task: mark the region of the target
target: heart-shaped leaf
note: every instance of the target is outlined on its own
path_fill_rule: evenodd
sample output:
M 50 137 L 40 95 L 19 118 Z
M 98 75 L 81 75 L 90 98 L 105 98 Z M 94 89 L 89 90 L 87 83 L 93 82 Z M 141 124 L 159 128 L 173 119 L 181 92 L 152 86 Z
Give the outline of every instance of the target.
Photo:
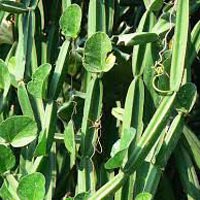
M 12 145 L 14 147 L 21 147 L 26 145 L 33 141 L 37 136 L 37 127 L 36 122 L 32 119 L 26 116 L 13 116 L 3 121 L 0 125 L 0 141 L 4 143 L 8 143 Z
M 20 199 L 27 200 L 42 200 L 44 199 L 45 191 L 45 180 L 44 176 L 40 173 L 38 172 L 37 172 L 24 176 L 20 181 L 17 190 L 18 196 L 19 194 Z
M 87 71 L 94 73 L 98 73 L 105 72 L 109 71 L 114 65 L 115 61 L 115 56 L 112 54 L 110 54 L 107 58 L 107 55 L 110 51 L 111 53 L 112 47 L 111 42 L 108 36 L 103 32 L 98 32 L 94 34 L 93 34 L 87 41 L 85 45 L 83 59 L 83 65 Z
M 81 20 L 82 16 L 81 7 L 76 4 L 71 4 L 71 5 L 67 7 L 65 11 L 63 13 L 60 19 L 60 26 L 65 36 L 68 37 L 76 38 L 79 32 L 80 28 Z
M 15 156 L 13 154 L 12 150 L 9 148 L 1 144 L 0 145 L 0 174 L 1 174 L 9 170 L 15 166 Z
M 44 98 L 46 97 L 47 89 L 47 83 L 48 77 L 50 73 L 51 69 L 51 65 L 47 63 L 46 63 L 37 68 L 33 75 L 32 76 L 32 80 L 28 83 L 27 87 L 29 92 L 34 96 L 37 98 Z

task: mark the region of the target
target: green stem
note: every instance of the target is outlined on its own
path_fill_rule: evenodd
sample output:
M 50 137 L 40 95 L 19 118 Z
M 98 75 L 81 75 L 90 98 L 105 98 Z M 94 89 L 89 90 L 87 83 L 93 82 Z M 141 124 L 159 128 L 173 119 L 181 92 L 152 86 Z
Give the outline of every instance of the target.
M 90 200 L 101 200 L 105 197 L 112 194 L 116 191 L 123 185 L 126 180 L 127 180 L 128 176 L 126 176 L 123 172 L 119 172 L 115 177 L 103 186 L 87 199 Z

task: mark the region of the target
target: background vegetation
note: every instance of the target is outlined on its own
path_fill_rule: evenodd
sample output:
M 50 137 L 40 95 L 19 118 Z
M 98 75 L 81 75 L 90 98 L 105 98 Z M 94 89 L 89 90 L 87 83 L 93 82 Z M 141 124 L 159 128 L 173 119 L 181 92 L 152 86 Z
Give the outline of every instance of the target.
M 155 199 L 170 200 L 200 200 L 199 170 L 200 166 L 200 103 L 199 99 L 200 81 L 199 59 L 198 54 L 200 47 L 200 0 L 175 0 L 171 1 L 155 0 L 50 0 L 26 0 L 16 1 L 0 0 L 0 185 L 0 197 L 4 200 L 48 200 L 52 199 L 111 200 L 145 200 Z

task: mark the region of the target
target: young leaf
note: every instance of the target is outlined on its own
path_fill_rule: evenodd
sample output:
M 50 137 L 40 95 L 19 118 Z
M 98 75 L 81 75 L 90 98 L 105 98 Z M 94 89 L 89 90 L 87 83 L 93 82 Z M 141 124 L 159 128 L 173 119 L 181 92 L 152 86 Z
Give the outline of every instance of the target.
M 65 11 L 63 13 L 60 20 L 60 26 L 63 32 L 66 37 L 70 37 L 75 39 L 77 36 L 79 32 L 81 21 L 82 15 L 81 8 L 76 4 L 71 4 L 71 5 L 67 7 Z
M 30 93 L 37 98 L 44 98 L 46 97 L 47 87 L 47 81 L 49 74 L 51 70 L 51 65 L 47 63 L 42 65 L 34 72 L 34 74 L 32 76 L 32 81 L 29 82 L 27 86 Z
M 0 124 L 0 141 L 11 144 L 14 147 L 20 147 L 25 146 L 31 142 L 36 138 L 37 134 L 37 126 L 35 121 L 34 121 L 30 118 L 26 116 L 13 116 L 9 118 L 8 118 Z
M 15 166 L 15 156 L 13 154 L 12 150 L 9 148 L 1 144 L 0 145 L 0 153 L 1 151 L 0 156 L 0 174 L 1 174 L 9 170 Z
M 111 42 L 108 36 L 103 32 L 98 32 L 94 34 L 87 40 L 87 41 L 85 45 L 83 59 L 83 65 L 87 71 L 94 73 L 106 72 L 110 70 L 114 65 L 115 61 L 115 58 L 113 54 L 110 54 L 107 58 L 107 55 L 110 51 L 111 53 L 112 47 Z
M 44 176 L 40 173 L 38 172 L 36 172 L 25 176 L 20 180 L 19 185 L 17 189 L 17 192 L 20 198 L 20 199 L 27 200 L 42 200 L 44 199 L 45 191 L 45 180 Z

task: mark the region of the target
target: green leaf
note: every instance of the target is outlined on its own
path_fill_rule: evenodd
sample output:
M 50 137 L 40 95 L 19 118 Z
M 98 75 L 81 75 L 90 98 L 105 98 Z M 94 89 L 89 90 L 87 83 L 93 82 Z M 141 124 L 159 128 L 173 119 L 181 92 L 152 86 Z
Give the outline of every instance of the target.
M 44 130 L 42 130 L 39 134 L 38 143 L 35 149 L 34 155 L 37 156 L 46 155 L 47 138 L 47 132 L 45 128 Z
M 4 200 L 4 199 L 9 200 L 20 200 L 18 196 L 16 191 L 18 184 L 17 180 L 12 176 L 14 175 L 8 174 L 7 173 L 4 179 L 4 181 L 0 189 L 0 197 Z
M 45 191 L 45 180 L 44 176 L 40 173 L 38 172 L 36 172 L 25 176 L 20 180 L 19 185 L 17 189 L 17 192 L 20 198 L 20 199 L 27 200 L 42 200 L 44 199 Z
M 4 61 L 0 59 L 0 89 L 3 89 L 4 91 L 4 96 L 6 96 L 8 92 L 10 85 L 10 77 L 8 69 Z
M 65 146 L 71 155 L 70 154 L 71 162 L 71 167 L 75 164 L 76 156 L 76 151 L 75 136 L 73 124 L 72 120 L 70 120 L 70 121 L 65 129 L 64 134 L 64 142 Z
M 18 86 L 15 74 L 16 69 L 17 71 L 16 62 L 16 57 L 11 57 L 8 62 L 8 70 L 10 74 L 10 77 L 12 86 L 16 87 L 17 89 L 17 84 Z
M 105 168 L 108 169 L 113 169 L 121 166 L 128 150 L 128 149 L 136 134 L 136 130 L 133 128 L 129 128 L 131 129 L 125 129 L 123 134 L 122 138 L 115 143 L 112 148 L 111 152 L 111 156 L 112 156 L 105 164 Z
M 114 65 L 115 61 L 115 56 L 112 54 L 110 54 L 107 58 L 107 55 L 110 51 L 111 53 L 112 47 L 111 42 L 108 36 L 103 32 L 98 32 L 94 34 L 87 40 L 87 41 L 85 45 L 83 59 L 83 65 L 87 71 L 94 73 L 106 72 L 110 70 Z
M 163 4 L 163 0 L 143 0 L 144 3 L 147 10 L 152 11 L 159 11 L 161 8 Z
M 173 15 L 170 17 L 170 15 L 171 9 L 173 9 L 172 7 L 168 12 L 162 14 L 158 19 L 156 24 L 154 26 L 152 30 L 154 32 L 158 34 L 158 35 L 162 35 L 168 31 L 169 29 L 174 27 L 175 23 L 175 16 Z M 170 24 L 170 19 L 171 17 L 171 22 Z
M 44 98 L 46 97 L 47 89 L 47 83 L 48 77 L 50 73 L 51 69 L 51 65 L 47 63 L 46 63 L 37 68 L 36 70 L 32 76 L 32 81 L 29 82 L 27 86 L 30 93 L 37 98 Z
M 5 184 L 7 183 L 4 182 L 1 187 L 0 190 L 0 195 L 2 199 L 10 200 L 14 200 L 11 193 L 10 192 L 7 186 L 10 186 Z
M 81 9 L 77 4 L 71 4 L 71 5 L 67 7 L 65 11 L 63 13 L 60 19 L 60 26 L 63 32 L 66 37 L 71 37 L 75 39 L 77 36 L 78 35 L 81 23 L 82 14 Z
M 11 144 L 14 147 L 21 147 L 26 145 L 33 141 L 36 138 L 37 134 L 37 127 L 36 122 L 35 122 L 30 118 L 26 116 L 13 116 L 9 118 L 8 118 L 0 124 L 0 141 Z
M 75 200 L 87 200 L 89 196 L 89 193 L 85 192 L 79 194 L 77 194 L 74 199 Z
M 73 123 L 70 119 L 70 121 L 65 129 L 64 134 L 64 140 L 65 146 L 70 153 L 74 153 L 75 143 L 74 132 Z
M 0 10 L 1 10 L 12 13 L 23 13 L 29 11 L 29 10 L 23 3 L 10 1 L 11 0 L 7 1 L 9 0 L 3 0 L 5 1 L 0 1 Z
M 130 128 L 126 128 L 124 131 L 123 135 L 121 139 L 120 145 L 120 149 L 128 149 L 128 148 L 133 140 L 136 134 L 136 129 L 135 129 L 131 127 Z
M 112 169 L 116 168 L 121 167 L 122 164 L 124 159 L 127 152 L 127 149 L 124 149 L 119 151 L 113 156 L 115 157 L 110 158 L 105 164 L 105 168 L 108 169 Z
M 117 44 L 119 45 L 123 45 L 128 46 L 144 44 L 148 43 L 153 42 L 159 39 L 159 37 L 156 33 L 146 32 L 137 32 L 135 33 L 125 34 L 117 36 L 118 37 L 118 41 Z
M 149 193 L 145 192 L 138 194 L 135 199 L 136 200 L 152 200 L 153 196 Z
M 69 101 L 65 103 L 58 109 L 57 113 L 59 117 L 60 118 L 66 122 L 67 123 L 69 122 L 72 116 L 76 105 L 75 104 L 73 101 Z
M 182 112 L 185 113 L 189 113 L 194 105 L 195 102 L 197 97 L 197 89 L 195 85 L 191 83 L 186 83 L 188 84 L 183 85 L 180 89 L 177 94 L 177 100 L 176 98 L 177 103 L 176 108 L 177 110 Z
M 159 11 L 161 8 L 164 2 L 162 1 L 164 0 L 152 0 L 152 2 L 148 9 L 151 11 Z
M 0 156 L 0 174 L 1 174 L 9 170 L 15 166 L 15 156 L 13 154 L 12 150 L 9 148 L 1 144 L 0 145 L 0 153 L 1 151 Z
M 20 106 L 23 114 L 33 119 L 34 119 L 34 115 L 31 104 L 27 91 L 27 90 L 23 81 L 21 81 L 18 85 L 18 87 L 17 94 Z
M 110 156 L 113 157 L 120 151 L 120 147 L 121 139 L 118 139 L 113 145 L 111 151 Z

